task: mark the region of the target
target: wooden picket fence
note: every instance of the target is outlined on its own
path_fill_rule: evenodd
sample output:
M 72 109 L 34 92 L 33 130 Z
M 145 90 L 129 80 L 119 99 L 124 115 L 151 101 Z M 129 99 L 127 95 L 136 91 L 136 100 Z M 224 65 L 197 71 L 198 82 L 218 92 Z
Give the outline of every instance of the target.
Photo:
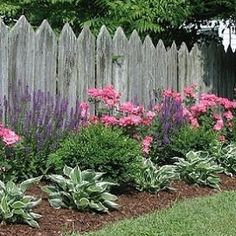
M 0 27 L 0 94 L 1 98 L 5 95 L 11 99 L 12 89 L 17 87 L 20 81 L 22 87 L 28 85 L 31 92 L 39 89 L 46 92 L 50 92 L 52 95 L 59 94 L 69 99 L 70 105 L 74 105 L 77 98 L 84 102 L 87 98 L 87 89 L 93 87 L 101 87 L 111 84 L 122 93 L 122 101 L 135 100 L 147 105 L 153 97 L 153 89 L 162 88 L 172 88 L 181 92 L 185 86 L 197 84 L 199 92 L 212 92 L 222 96 L 233 97 L 233 89 L 236 84 L 236 53 L 229 48 L 225 53 L 223 46 L 217 46 L 213 44 L 199 48 L 197 44 L 189 51 L 184 42 L 178 50 L 174 41 L 170 48 L 166 48 L 161 39 L 155 47 L 148 35 L 143 42 L 135 30 L 128 40 L 120 26 L 112 38 L 104 25 L 96 39 L 88 28 L 84 28 L 77 39 L 69 24 L 65 24 L 59 36 L 54 33 L 48 22 L 44 20 L 39 28 L 35 32 L 23 15 L 17 22 L 14 27 L 10 29 L 1 22 Z

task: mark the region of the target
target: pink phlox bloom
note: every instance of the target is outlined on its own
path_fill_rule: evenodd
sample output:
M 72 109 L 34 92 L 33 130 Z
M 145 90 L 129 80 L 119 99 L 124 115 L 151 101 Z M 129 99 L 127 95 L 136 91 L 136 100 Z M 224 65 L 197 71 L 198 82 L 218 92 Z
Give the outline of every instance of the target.
M 155 117 L 156 115 L 156 113 L 152 111 L 148 111 L 146 114 L 146 117 L 150 120 L 152 121 Z
M 184 90 L 184 95 L 187 97 L 191 98 L 195 98 L 195 89 L 192 85 L 191 87 L 185 87 Z
M 207 111 L 207 107 L 202 103 L 194 105 L 190 108 L 190 109 L 194 116 L 198 116 L 199 114 L 204 113 Z
M 104 115 L 106 116 L 101 117 L 102 124 L 103 123 L 107 125 L 114 125 L 118 124 L 118 121 L 116 117 L 112 116 Z
M 89 105 L 87 103 L 83 102 L 82 103 L 81 102 L 79 106 L 81 110 L 81 117 L 84 117 L 82 118 L 87 117 L 89 116 Z
M 163 95 L 163 97 L 171 97 L 176 101 L 181 102 L 182 101 L 181 94 L 172 90 L 173 89 L 166 89 L 168 90 L 164 90 Z
M 200 127 L 200 126 L 197 119 L 195 118 L 190 118 L 190 123 L 192 127 L 196 128 Z
M 208 94 L 202 93 L 200 97 L 201 102 L 203 100 L 204 100 L 216 102 L 218 101 L 219 97 L 218 97 L 214 94 Z
M 215 125 L 214 124 L 213 130 L 218 131 L 220 131 L 224 126 L 224 124 L 223 119 L 218 119 Z
M 233 119 L 233 115 L 231 111 L 228 111 L 224 113 L 223 116 L 229 121 Z
M 89 119 L 90 123 L 95 124 L 96 124 L 100 121 L 99 120 L 98 116 L 94 115 L 92 116 L 90 116 Z
M 88 89 L 88 95 L 93 98 L 96 99 L 101 98 L 102 94 L 102 90 L 100 89 L 94 88 L 90 88 L 92 89 Z
M 124 126 L 135 125 L 135 126 L 140 124 L 142 122 L 142 118 L 139 116 L 134 115 L 130 115 L 130 116 L 120 118 L 119 123 L 120 126 Z
M 132 113 L 134 108 L 134 107 L 133 103 L 129 102 L 124 102 L 126 103 L 122 103 L 119 108 L 119 111 L 122 112 Z
M 4 128 L 1 124 L 0 129 L 0 136 L 5 144 L 7 145 L 11 145 L 16 143 L 16 142 L 20 141 L 21 138 L 13 131 L 7 128 Z
M 222 119 L 222 118 L 221 114 L 214 114 L 213 117 L 213 119 L 217 121 L 218 120 Z
M 150 151 L 150 147 L 153 141 L 153 137 L 151 136 L 146 136 L 143 140 L 142 145 L 142 149 L 144 153 L 148 154 Z
M 144 106 L 141 105 L 141 106 L 134 107 L 132 113 L 132 114 L 136 115 L 140 115 L 144 113 Z
M 220 102 L 219 100 L 220 105 L 221 105 L 226 109 L 233 109 L 234 107 L 234 103 L 229 100 L 230 99 L 224 98 L 220 98 Z

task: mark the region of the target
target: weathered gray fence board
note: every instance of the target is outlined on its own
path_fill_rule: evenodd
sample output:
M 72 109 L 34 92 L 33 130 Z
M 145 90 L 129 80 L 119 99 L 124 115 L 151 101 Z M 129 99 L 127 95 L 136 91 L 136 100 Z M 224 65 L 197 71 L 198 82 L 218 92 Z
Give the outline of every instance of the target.
M 147 36 L 144 41 L 143 46 L 143 73 L 142 96 L 142 100 L 145 106 L 147 107 L 150 103 L 150 102 L 154 100 L 154 95 L 153 91 L 155 87 L 156 69 L 156 53 L 155 48 L 150 37 L 148 36 Z
M 30 24 L 29 24 L 24 16 L 21 17 L 12 29 L 9 34 L 9 69 L 8 73 L 9 77 L 9 84 L 13 90 L 13 85 L 16 86 L 17 90 L 23 92 L 27 84 L 29 87 L 29 92 L 32 92 L 34 88 L 34 82 L 35 52 L 35 34 Z M 17 87 L 21 83 L 21 88 Z
M 113 58 L 112 51 L 112 40 L 110 35 L 108 31 L 105 26 L 102 26 L 102 27 L 99 34 L 97 38 L 97 54 L 96 61 L 97 81 L 97 86 L 99 87 L 103 87 L 108 84 L 112 84 L 112 56 Z
M 58 50 L 59 51 L 58 60 L 58 91 L 60 95 L 64 98 L 68 98 L 69 106 L 74 106 L 76 103 L 77 95 L 76 97 L 77 81 L 77 40 L 75 35 L 69 24 L 66 24 L 63 28 L 61 34 L 60 34 Z
M 188 69 L 187 65 L 188 67 L 189 54 L 188 49 L 185 43 L 182 43 L 182 44 L 178 52 L 178 85 L 178 89 L 183 95 L 183 88 L 187 86 L 187 82 L 188 78 L 187 77 L 188 73 L 187 69 Z
M 156 60 L 157 62 L 156 71 L 155 88 L 166 89 L 168 88 L 167 79 L 167 54 L 166 49 L 162 40 L 159 40 L 159 41 L 156 48 Z
M 0 20 L 0 103 L 3 104 L 4 100 L 4 96 L 8 97 L 8 32 L 7 28 L 4 23 Z
M 127 101 L 128 97 L 128 85 L 127 87 L 128 81 L 128 56 L 127 47 L 128 41 L 121 27 L 119 27 L 116 31 L 113 40 L 113 61 L 112 65 L 113 65 L 112 69 L 113 73 L 112 77 L 113 79 L 113 84 L 116 89 L 120 92 L 122 92 L 121 102 L 123 102 Z
M 141 102 L 142 92 L 142 87 L 143 69 L 142 65 L 143 61 L 142 50 L 142 43 L 140 38 L 136 30 L 134 30 L 131 35 L 128 44 L 129 61 L 128 68 L 128 87 L 129 91 L 128 96 L 129 100 L 133 100 L 133 101 L 138 103 Z
M 167 52 L 167 77 L 168 83 L 167 81 L 168 88 L 173 88 L 171 89 L 177 90 L 178 78 L 177 71 L 178 73 L 177 62 L 178 58 L 177 57 L 178 53 L 177 48 L 175 43 L 174 41 L 171 47 Z
M 93 88 L 96 86 L 95 73 L 95 38 L 92 34 L 88 28 L 84 28 L 80 35 L 79 36 L 77 44 L 78 62 L 78 68 L 77 89 L 77 96 L 80 102 L 81 101 L 87 101 L 87 92 L 89 88 Z
M 37 90 L 39 89 L 45 92 L 49 92 L 53 95 L 56 95 L 56 74 L 57 52 L 57 39 L 49 24 L 45 19 L 39 28 L 36 32 L 36 44 L 35 53 L 36 51 L 35 58 L 36 56 L 35 65 L 35 89 Z

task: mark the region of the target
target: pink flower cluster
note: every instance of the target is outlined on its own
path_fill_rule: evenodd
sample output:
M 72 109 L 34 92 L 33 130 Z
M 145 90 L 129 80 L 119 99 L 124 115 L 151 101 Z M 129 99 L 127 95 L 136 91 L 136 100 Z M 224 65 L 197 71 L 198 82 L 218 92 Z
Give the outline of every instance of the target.
M 195 84 L 189 87 L 185 87 L 184 90 L 184 94 L 185 98 L 195 98 L 196 94 L 195 95 L 196 85 Z
M 113 87 L 114 86 L 108 85 L 102 89 L 92 88 L 88 90 L 88 94 L 93 100 L 97 101 L 101 101 L 110 108 L 111 108 L 116 105 L 119 101 L 120 95 Z
M 163 97 L 172 97 L 174 100 L 179 102 L 182 101 L 181 94 L 171 89 L 166 89 L 165 91 L 164 89 L 163 95 L 162 93 Z
M 150 147 L 153 141 L 153 137 L 151 136 L 146 136 L 143 140 L 142 145 L 142 149 L 145 154 L 149 154 L 150 150 Z
M 141 125 L 150 125 L 156 114 L 155 112 L 151 111 L 145 111 L 144 106 L 137 106 L 130 102 L 120 103 L 120 94 L 111 86 L 107 86 L 103 89 L 99 89 L 93 88 L 94 89 L 89 89 L 88 94 L 93 100 L 98 101 L 102 101 L 110 110 L 109 112 L 103 113 L 101 117 L 94 116 L 90 118 L 90 122 L 95 123 L 99 121 L 106 125 L 112 125 L 112 126 L 116 125 L 124 127 L 136 126 Z M 114 113 L 116 115 L 110 115 Z
M 212 117 L 212 120 L 216 122 L 215 123 L 213 128 L 216 132 L 221 130 L 226 126 L 230 126 L 233 118 L 233 114 L 232 112 L 236 107 L 236 102 L 230 100 L 226 98 L 219 97 L 213 94 L 202 94 L 201 96 L 198 104 L 195 104 L 189 107 L 185 107 L 185 114 L 192 126 L 197 127 L 199 127 L 199 118 L 203 115 L 207 114 Z
M 7 128 L 4 127 L 3 124 L 0 123 L 0 136 L 5 144 L 7 145 L 11 145 L 14 144 L 20 140 L 20 137 L 11 130 Z

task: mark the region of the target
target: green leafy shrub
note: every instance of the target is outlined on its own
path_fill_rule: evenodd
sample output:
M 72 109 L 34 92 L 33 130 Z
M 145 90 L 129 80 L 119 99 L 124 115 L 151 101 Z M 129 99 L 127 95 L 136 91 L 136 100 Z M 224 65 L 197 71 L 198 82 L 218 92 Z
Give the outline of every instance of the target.
M 1 147 L 1 152 L 0 165 L 2 169 L 2 171 L 0 171 L 0 179 L 6 182 L 12 180 L 10 181 L 18 182 L 38 175 L 38 173 L 42 173 L 45 171 L 45 167 L 43 170 L 43 165 L 40 165 L 39 160 L 37 160 L 37 159 L 28 144 L 28 148 L 24 145 L 25 143 L 23 139 L 21 142 L 13 146 L 5 147 Z
M 217 165 L 214 161 L 215 159 L 211 157 L 209 157 L 207 153 L 199 151 L 200 152 L 197 152 L 191 151 L 186 154 L 185 159 L 183 158 L 178 158 L 177 156 L 177 162 L 175 163 L 176 167 L 176 171 L 179 175 L 180 179 L 183 180 L 188 183 L 192 184 L 207 185 L 214 188 L 219 188 L 219 184 L 220 180 L 218 175 L 217 174 L 222 172 L 223 168 Z
M 179 130 L 174 133 L 170 135 L 170 142 L 165 145 L 158 145 L 158 143 L 154 143 L 151 149 L 150 156 L 153 162 L 159 165 L 173 164 L 175 161 L 174 157 L 178 156 L 184 158 L 186 154 L 190 151 L 206 151 L 210 153 L 213 153 L 214 146 L 218 144 L 217 136 L 216 132 L 205 128 L 204 127 L 194 128 L 188 125 L 186 125 L 179 128 Z
M 175 156 L 179 156 L 184 157 L 188 152 L 193 151 L 206 151 L 210 153 L 212 153 L 212 148 L 216 145 L 218 141 L 217 139 L 217 135 L 215 131 L 208 129 L 203 128 L 205 127 L 193 128 L 190 126 L 184 126 L 174 135 L 171 137 L 171 141 L 169 147 L 173 152 Z
M 63 172 L 66 177 L 59 175 L 48 175 L 49 179 L 54 182 L 54 185 L 46 186 L 41 189 L 49 194 L 49 202 L 52 207 L 57 208 L 62 208 L 60 207 L 69 208 L 75 208 L 79 210 L 85 210 L 89 209 L 103 212 L 107 212 L 111 208 L 117 208 L 119 205 L 114 202 L 118 199 L 116 196 L 108 192 L 108 188 L 116 184 L 109 182 L 104 181 L 100 179 L 104 173 L 87 170 L 81 171 L 78 166 L 73 169 L 65 165 Z
M 32 213 L 32 208 L 38 205 L 41 201 L 41 199 L 36 200 L 33 196 L 25 195 L 25 192 L 30 185 L 40 181 L 41 177 L 36 177 L 22 182 L 21 184 L 17 185 L 14 182 L 10 181 L 5 184 L 0 180 L 0 221 L 7 223 L 26 223 L 33 227 L 39 227 L 38 222 L 37 224 L 37 219 L 42 216 L 33 212 Z
M 140 191 L 158 192 L 159 191 L 167 189 L 171 189 L 170 186 L 171 181 L 176 177 L 175 166 L 169 165 L 165 165 L 161 167 L 157 167 L 150 159 L 145 159 L 140 174 L 136 179 L 137 187 Z
M 117 128 L 105 127 L 101 125 L 93 125 L 81 129 L 79 133 L 72 135 L 63 142 L 61 143 L 61 147 L 53 154 L 50 155 L 48 161 L 48 167 L 52 168 L 56 171 L 62 171 L 64 164 L 74 166 L 79 165 L 81 169 L 93 169 L 97 171 L 105 172 L 104 177 L 117 182 L 128 182 L 132 180 L 139 170 L 142 163 L 141 153 L 141 148 L 138 142 L 124 135 L 121 130 Z
M 236 174 L 236 145 L 235 143 L 231 143 L 227 145 L 226 146 L 219 143 L 219 145 L 215 146 L 215 149 L 214 156 L 218 164 L 223 167 L 226 174 Z

